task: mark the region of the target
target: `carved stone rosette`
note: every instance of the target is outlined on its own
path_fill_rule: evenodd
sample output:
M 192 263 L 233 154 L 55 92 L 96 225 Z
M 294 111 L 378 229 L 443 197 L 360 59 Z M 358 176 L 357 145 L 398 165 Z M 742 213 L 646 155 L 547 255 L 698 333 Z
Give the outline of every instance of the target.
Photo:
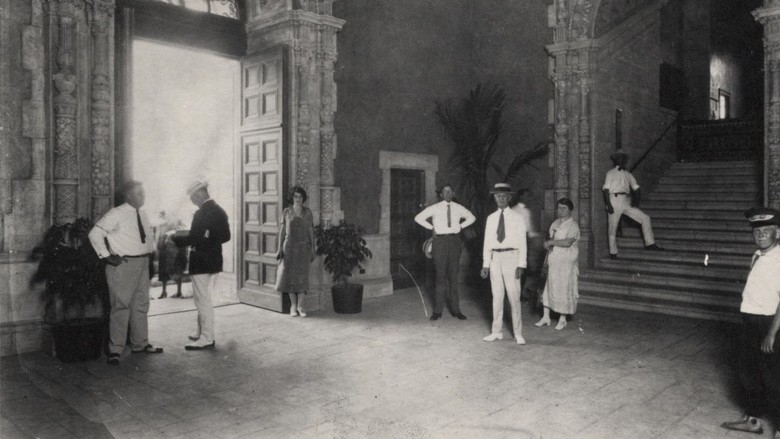
M 111 57 L 110 28 L 115 7 L 114 0 L 93 0 L 91 7 L 91 27 L 93 39 L 92 93 L 91 114 L 90 118 L 92 139 L 91 157 L 92 191 L 92 218 L 98 218 L 111 207 L 112 180 L 112 153 L 113 147 L 111 126 L 112 126 L 112 79 L 110 64 Z
M 764 41 L 765 71 L 767 87 L 765 91 L 765 109 L 766 127 L 764 169 L 767 181 L 766 204 L 774 208 L 780 208 L 780 2 L 774 1 L 765 1 L 765 8 L 760 8 L 753 12 L 754 17 L 764 26 Z
M 77 78 L 75 61 L 76 19 L 81 4 L 80 0 L 53 0 L 51 6 L 59 21 L 58 45 L 56 59 L 58 70 L 52 77 L 55 93 L 53 99 L 55 129 L 53 166 L 54 206 L 54 219 L 56 223 L 71 222 L 77 218 L 78 168 L 77 129 L 77 99 L 74 95 L 77 91 Z

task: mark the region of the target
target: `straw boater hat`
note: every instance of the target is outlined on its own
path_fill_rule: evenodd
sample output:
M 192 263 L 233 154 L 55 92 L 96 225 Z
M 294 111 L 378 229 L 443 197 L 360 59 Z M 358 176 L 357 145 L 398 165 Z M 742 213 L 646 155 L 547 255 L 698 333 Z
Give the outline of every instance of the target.
M 195 192 L 200 189 L 203 188 L 208 188 L 208 182 L 202 177 L 196 177 L 196 178 L 187 188 L 187 195 L 190 196 Z
M 777 210 L 766 207 L 756 207 L 749 209 L 744 213 L 745 217 L 749 220 L 751 227 L 760 227 L 768 225 L 780 225 L 780 214 Z
M 509 194 L 513 194 L 513 192 L 511 186 L 507 183 L 496 183 L 490 193 L 493 194 L 499 194 L 504 193 Z
M 432 259 L 433 255 L 432 252 L 433 238 L 431 237 L 424 242 L 422 248 L 425 255 L 427 259 Z

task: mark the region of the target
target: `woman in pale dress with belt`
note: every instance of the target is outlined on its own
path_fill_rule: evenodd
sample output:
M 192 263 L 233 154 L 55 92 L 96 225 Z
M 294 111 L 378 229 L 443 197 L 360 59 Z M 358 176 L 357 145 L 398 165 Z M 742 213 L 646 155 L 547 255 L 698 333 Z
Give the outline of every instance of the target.
M 561 198 L 556 205 L 557 218 L 550 227 L 549 238 L 543 245 L 548 252 L 548 276 L 542 298 L 542 303 L 544 307 L 543 317 L 534 325 L 538 327 L 551 325 L 550 310 L 560 314 L 555 330 L 563 330 L 567 324 L 567 316 L 576 312 L 578 293 L 578 248 L 577 244 L 580 238 L 580 229 L 572 217 L 573 205 L 572 201 L 567 198 Z
M 313 216 L 311 210 L 303 205 L 307 198 L 306 190 L 298 186 L 293 186 L 286 200 L 291 206 L 285 208 L 282 214 L 279 233 L 279 249 L 276 257 L 280 262 L 277 276 L 275 289 L 279 292 L 288 294 L 290 299 L 290 316 L 307 316 L 302 307 L 303 295 L 307 294 L 309 285 L 309 267 L 314 258 L 315 241 L 313 227 Z

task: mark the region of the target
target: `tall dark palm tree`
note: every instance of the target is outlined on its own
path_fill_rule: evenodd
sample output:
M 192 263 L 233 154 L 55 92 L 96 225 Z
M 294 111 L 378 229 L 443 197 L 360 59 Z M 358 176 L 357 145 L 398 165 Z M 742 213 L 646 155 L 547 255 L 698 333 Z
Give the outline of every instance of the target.
M 525 166 L 535 159 L 544 156 L 548 149 L 548 141 L 540 142 L 532 148 L 524 150 L 517 154 L 505 169 L 493 161 L 497 148 L 499 138 L 504 129 L 502 114 L 506 92 L 495 84 L 489 82 L 484 84 L 480 83 L 464 98 L 459 101 L 450 100 L 436 101 L 435 114 L 444 132 L 454 143 L 455 147 L 448 166 L 458 173 L 460 181 L 459 192 L 463 197 L 464 205 L 469 207 L 478 219 L 477 230 L 481 233 L 483 224 L 493 207 L 493 203 L 488 195 L 490 190 L 488 178 L 488 173 L 491 168 L 497 173 L 501 181 L 509 182 L 519 176 Z

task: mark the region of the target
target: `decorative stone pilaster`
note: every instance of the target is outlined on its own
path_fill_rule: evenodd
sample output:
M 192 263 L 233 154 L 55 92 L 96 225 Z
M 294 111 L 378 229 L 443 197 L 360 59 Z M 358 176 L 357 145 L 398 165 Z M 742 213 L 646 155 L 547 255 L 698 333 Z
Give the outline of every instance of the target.
M 71 222 L 77 218 L 78 168 L 77 129 L 77 92 L 76 39 L 76 17 L 82 4 L 80 0 L 53 0 L 51 5 L 59 21 L 58 45 L 56 58 L 57 72 L 52 78 L 55 92 L 53 99 L 55 129 L 53 166 L 54 206 L 54 219 L 56 223 Z
M 93 40 L 92 90 L 91 117 L 91 137 L 92 211 L 92 217 L 97 218 L 103 215 L 111 206 L 113 149 L 112 122 L 113 118 L 112 105 L 113 85 L 111 63 L 111 26 L 115 7 L 114 0 L 92 0 L 90 17 Z
M 555 79 L 556 87 L 555 112 L 555 153 L 554 158 L 555 200 L 568 195 L 569 185 L 568 156 L 568 135 L 569 131 L 568 116 L 566 109 L 567 98 L 568 80 L 564 75 L 560 75 Z
M 774 208 L 780 208 L 780 0 L 766 0 L 763 7 L 754 11 L 753 15 L 764 27 L 765 84 L 767 84 L 765 92 L 765 133 L 764 172 L 766 181 L 765 204 Z
M 579 224 L 582 231 L 589 231 L 591 227 L 590 209 L 592 185 L 591 152 L 591 125 L 590 104 L 591 80 L 586 77 L 580 78 L 580 103 L 579 126 L 578 170 Z
M 288 79 L 293 86 L 287 99 L 291 103 L 290 132 L 292 136 L 290 144 L 290 168 L 289 182 L 304 187 L 310 195 L 307 203 L 321 223 L 326 226 L 342 218 L 339 188 L 335 187 L 334 164 L 337 152 L 337 138 L 334 126 L 336 107 L 336 86 L 333 73 L 337 56 L 336 35 L 345 22 L 332 16 L 332 0 L 306 0 L 292 4 L 277 0 L 262 2 L 249 2 L 255 6 L 250 8 L 256 14 L 247 25 L 250 53 L 284 45 L 292 48 L 291 75 Z

